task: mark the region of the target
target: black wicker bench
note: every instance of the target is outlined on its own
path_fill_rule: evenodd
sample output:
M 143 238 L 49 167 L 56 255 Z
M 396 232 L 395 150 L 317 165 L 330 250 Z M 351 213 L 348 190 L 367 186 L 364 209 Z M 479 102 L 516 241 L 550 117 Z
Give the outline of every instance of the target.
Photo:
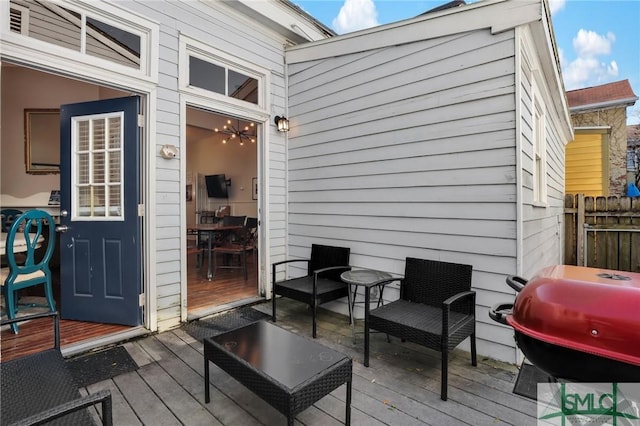
M 53 317 L 54 331 L 54 348 L 0 363 L 0 404 L 1 408 L 0 425 L 36 425 L 40 424 L 81 425 L 96 424 L 86 408 L 101 403 L 102 425 L 112 425 L 111 394 L 107 389 L 82 397 L 71 374 L 66 367 L 64 359 L 60 351 L 58 312 L 48 312 L 9 320 L 0 321 L 2 325 L 49 317 Z

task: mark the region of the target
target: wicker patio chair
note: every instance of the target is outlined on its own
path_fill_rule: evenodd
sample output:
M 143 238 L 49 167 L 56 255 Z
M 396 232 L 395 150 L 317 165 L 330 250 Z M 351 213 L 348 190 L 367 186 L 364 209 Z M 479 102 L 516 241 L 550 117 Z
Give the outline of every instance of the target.
M 60 350 L 59 319 L 57 312 L 47 312 L 14 319 L 0 321 L 2 325 L 48 317 L 53 317 L 54 347 L 49 349 L 0 363 L 0 424 L 6 425 L 13 424 L 28 425 L 43 424 L 68 425 L 91 425 L 95 423 L 87 408 L 101 403 L 101 425 L 112 426 L 112 405 L 110 390 L 102 390 L 82 397 L 71 373 L 67 368 Z M 25 345 L 30 344 L 27 337 Z
M 308 304 L 312 309 L 312 337 L 316 338 L 317 322 L 317 307 L 321 304 L 348 296 L 348 285 L 340 279 L 340 273 L 350 269 L 349 265 L 350 249 L 346 248 L 313 244 L 311 250 L 311 255 L 309 259 L 294 259 L 277 262 L 272 264 L 272 321 L 276 323 L 276 296 L 278 295 L 299 301 Z M 294 262 L 307 262 L 307 275 L 297 278 L 293 278 L 282 281 L 276 283 L 277 266 Z M 351 318 L 351 304 L 347 303 L 349 307 L 349 318 Z
M 468 265 L 412 258 L 406 258 L 405 275 L 400 284 L 400 299 L 386 304 L 367 313 L 366 333 L 373 329 L 441 352 L 441 399 L 447 401 L 447 381 L 448 353 L 469 336 L 471 340 L 471 357 L 473 366 L 477 366 L 475 330 L 475 292 L 471 290 L 472 266 Z M 365 344 L 365 366 L 369 361 L 369 347 Z

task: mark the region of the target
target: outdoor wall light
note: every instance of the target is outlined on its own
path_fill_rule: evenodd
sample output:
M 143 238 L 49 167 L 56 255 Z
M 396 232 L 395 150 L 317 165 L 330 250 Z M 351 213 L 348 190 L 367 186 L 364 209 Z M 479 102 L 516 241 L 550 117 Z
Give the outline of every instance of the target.
M 286 117 L 282 116 L 276 116 L 274 120 L 275 123 L 279 132 L 288 132 L 289 130 L 289 121 Z
M 174 145 L 166 144 L 161 147 L 160 154 L 162 158 L 167 159 L 174 159 L 177 157 L 178 153 L 178 148 Z

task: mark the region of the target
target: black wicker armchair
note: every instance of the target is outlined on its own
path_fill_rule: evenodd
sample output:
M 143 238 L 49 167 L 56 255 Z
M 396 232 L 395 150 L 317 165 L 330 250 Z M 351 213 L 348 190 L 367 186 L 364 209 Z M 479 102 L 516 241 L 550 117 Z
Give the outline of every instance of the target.
M 369 342 L 368 333 L 373 329 L 441 352 L 442 365 L 441 378 L 441 400 L 447 400 L 447 381 L 448 353 L 469 336 L 471 340 L 471 357 L 473 366 L 477 366 L 475 330 L 475 292 L 471 291 L 472 266 L 445 262 L 412 258 L 406 258 L 405 275 L 401 281 L 400 292 L 400 299 L 389 303 L 370 311 L 368 305 L 365 306 L 365 354 L 364 365 L 369 366 Z
M 0 424 L 7 425 L 11 424 L 30 425 L 40 424 L 87 425 L 96 423 L 87 409 L 95 405 L 101 404 L 101 425 L 112 426 L 112 405 L 110 390 L 102 390 L 85 396 L 81 395 L 71 373 L 67 368 L 60 350 L 59 319 L 57 311 L 24 316 L 20 318 L 0 321 L 2 325 L 48 317 L 53 317 L 54 339 L 54 347 L 37 353 L 2 362 L 0 366 L 0 403 L 1 407 Z
M 308 304 L 312 309 L 312 337 L 316 338 L 317 320 L 317 307 L 321 304 L 348 296 L 348 285 L 341 280 L 340 273 L 350 269 L 349 265 L 350 249 L 346 248 L 313 244 L 311 250 L 311 255 L 309 259 L 294 259 L 277 262 L 272 264 L 272 321 L 276 323 L 276 296 L 278 295 L 299 301 Z M 307 276 L 276 282 L 277 266 L 293 262 L 307 262 Z M 348 302 L 349 310 L 352 306 Z

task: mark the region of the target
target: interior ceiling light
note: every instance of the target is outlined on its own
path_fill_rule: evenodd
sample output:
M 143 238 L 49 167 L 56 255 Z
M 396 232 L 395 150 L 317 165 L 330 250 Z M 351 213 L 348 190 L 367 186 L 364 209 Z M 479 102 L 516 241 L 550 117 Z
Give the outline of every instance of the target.
M 214 132 L 223 134 L 227 136 L 221 141 L 225 144 L 230 140 L 237 140 L 242 147 L 245 141 L 250 141 L 251 143 L 255 143 L 256 139 L 255 125 L 252 121 L 243 127 L 241 127 L 240 121 L 236 119 L 235 127 L 230 118 L 222 129 L 214 128 Z

